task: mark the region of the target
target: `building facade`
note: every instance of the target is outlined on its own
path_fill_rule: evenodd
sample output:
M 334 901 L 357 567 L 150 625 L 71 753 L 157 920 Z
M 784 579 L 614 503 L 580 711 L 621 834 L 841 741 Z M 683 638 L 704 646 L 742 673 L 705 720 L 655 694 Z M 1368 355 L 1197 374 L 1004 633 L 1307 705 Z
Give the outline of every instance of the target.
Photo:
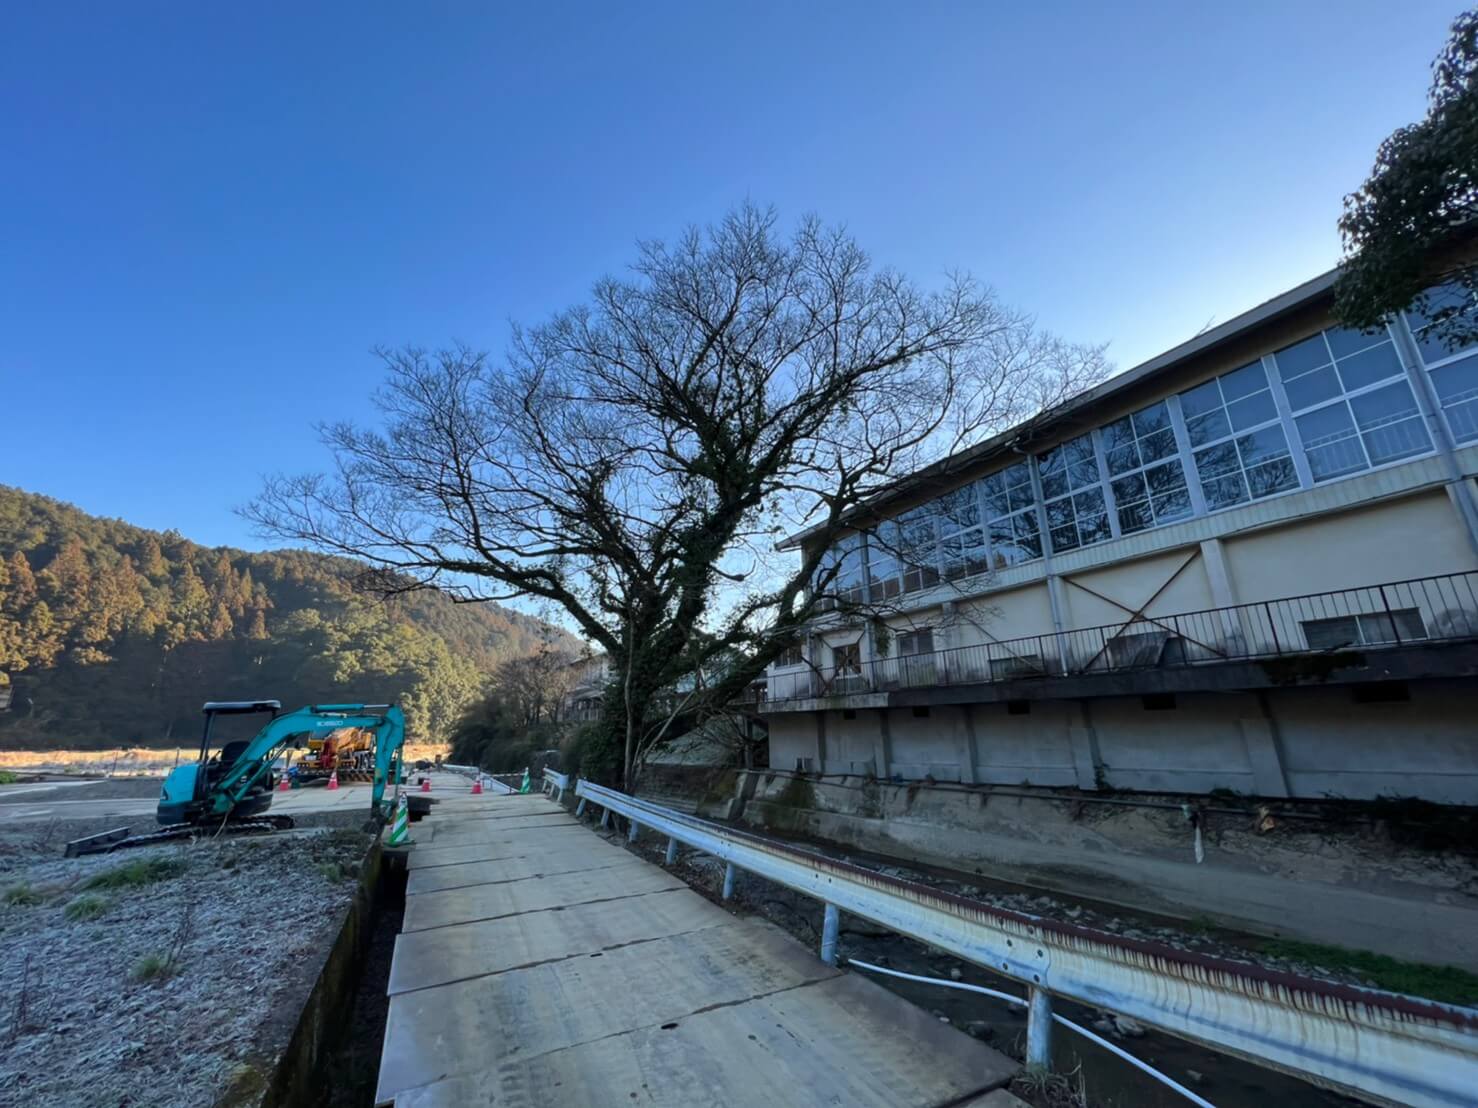
M 903 779 L 1310 797 L 1418 796 L 1446 803 L 1478 803 L 1478 403 L 1478 345 L 1452 352 L 1431 337 L 1427 318 L 1406 313 L 1371 335 L 1340 328 L 1330 317 L 1334 273 L 1325 274 L 1094 389 L 1054 413 L 900 480 L 827 555 L 835 570 L 821 616 L 770 672 L 764 700 L 774 768 Z M 805 532 L 786 544 L 809 550 Z

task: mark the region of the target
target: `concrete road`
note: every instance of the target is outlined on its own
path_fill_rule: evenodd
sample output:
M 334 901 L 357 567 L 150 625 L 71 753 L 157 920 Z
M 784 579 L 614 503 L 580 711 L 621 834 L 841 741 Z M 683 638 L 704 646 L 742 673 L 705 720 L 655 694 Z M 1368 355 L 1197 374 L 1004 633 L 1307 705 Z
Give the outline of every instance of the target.
M 450 797 L 414 828 L 405 919 L 394 953 L 389 984 L 391 998 L 376 1100 L 400 1108 L 543 1108 L 547 1106 L 840 1105 L 885 1108 L 962 1103 L 1004 1085 L 1017 1068 L 1005 1057 L 862 977 L 823 965 L 814 952 L 763 920 L 736 916 L 703 898 L 679 880 L 583 826 L 542 796 Z

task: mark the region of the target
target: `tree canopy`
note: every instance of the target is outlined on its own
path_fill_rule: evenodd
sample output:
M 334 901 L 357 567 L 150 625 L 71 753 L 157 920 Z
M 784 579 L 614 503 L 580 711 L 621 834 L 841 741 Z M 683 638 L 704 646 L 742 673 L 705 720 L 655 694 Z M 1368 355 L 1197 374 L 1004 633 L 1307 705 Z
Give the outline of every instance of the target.
M 848 515 L 904 473 L 1052 405 L 1103 374 L 1101 350 L 1059 342 L 966 276 L 953 275 L 931 292 L 872 262 L 850 235 L 808 217 L 787 236 L 771 212 L 747 206 L 672 243 L 644 242 L 628 275 L 599 281 L 590 300 L 516 335 L 503 361 L 469 349 L 384 351 L 389 383 L 379 398 L 383 427 L 324 427 L 338 464 L 333 474 L 273 479 L 248 513 L 273 534 L 365 560 L 397 576 L 472 598 L 530 595 L 557 604 L 612 663 L 603 726 L 616 747 L 615 774 L 630 779 L 644 749 L 661 741 L 675 715 L 717 711 L 751 683 L 808 619 L 828 572 L 821 549 L 846 529 Z M 815 531 L 805 557 L 775 557 L 776 538 L 807 525 Z
M 204 700 L 267 696 L 292 704 L 328 700 L 399 698 L 415 737 L 442 739 L 500 664 L 554 645 L 574 650 L 576 640 L 531 617 L 494 606 L 460 607 L 441 595 L 413 595 L 386 606 L 354 590 L 353 579 L 364 566 L 303 551 L 256 553 L 198 546 L 173 531 L 162 534 L 91 516 L 56 501 L 0 486 L 0 682 L 13 685 L 13 709 L 0 715 L 0 744 L 12 747 L 151 745 L 193 737 Z
M 1336 289 L 1336 310 L 1345 324 L 1362 329 L 1378 328 L 1388 314 L 1415 306 L 1436 323 L 1434 332 L 1454 349 L 1478 339 L 1478 315 L 1470 309 L 1478 290 L 1478 274 L 1459 241 L 1478 213 L 1478 37 L 1478 12 L 1468 11 L 1454 21 L 1447 44 L 1434 63 L 1428 110 L 1424 119 L 1396 131 L 1381 144 L 1369 179 L 1346 199 L 1340 226 L 1346 255 Z M 1430 294 L 1425 290 L 1442 283 L 1458 286 L 1464 295 Z

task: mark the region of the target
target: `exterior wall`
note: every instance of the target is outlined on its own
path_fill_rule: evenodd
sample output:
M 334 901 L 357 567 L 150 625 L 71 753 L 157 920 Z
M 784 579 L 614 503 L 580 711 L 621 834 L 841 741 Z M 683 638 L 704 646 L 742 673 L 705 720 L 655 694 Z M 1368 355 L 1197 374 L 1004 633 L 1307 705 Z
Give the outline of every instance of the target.
M 1242 603 L 1477 569 L 1461 520 L 1445 493 L 1439 490 L 1364 505 L 1349 511 L 1299 520 L 1289 525 L 1231 537 L 1225 543 L 1227 565 L 1238 600 Z
M 1073 786 L 1077 784 L 1071 730 L 1078 711 L 1072 703 L 1048 701 L 1029 705 L 1026 714 L 1011 714 L 1007 704 L 974 705 L 969 709 L 974 722 L 977 782 L 1012 785 Z
M 1009 703 L 930 707 L 928 716 L 916 716 L 911 709 L 857 709 L 850 720 L 840 711 L 778 715 L 771 719 L 771 765 L 794 770 L 798 759 L 817 757 L 816 716 L 825 717 L 825 773 L 1007 785 L 1102 787 L 1151 792 L 1206 793 L 1219 788 L 1256 796 L 1363 799 L 1416 796 L 1442 803 L 1478 804 L 1478 688 L 1467 682 L 1435 680 L 1411 683 L 1408 702 L 1364 703 L 1355 701 L 1357 686 L 1276 690 L 1269 693 L 1182 694 L 1171 707 L 1154 709 L 1135 696 L 1086 701 L 1036 701 L 1013 714 Z
M 1294 795 L 1363 799 L 1384 796 L 1417 796 L 1440 803 L 1478 804 L 1478 688 L 1471 682 L 1432 681 L 1411 684 L 1409 702 L 1355 704 L 1348 694 L 1334 689 L 1283 690 L 1268 695 L 1278 725 L 1286 773 Z

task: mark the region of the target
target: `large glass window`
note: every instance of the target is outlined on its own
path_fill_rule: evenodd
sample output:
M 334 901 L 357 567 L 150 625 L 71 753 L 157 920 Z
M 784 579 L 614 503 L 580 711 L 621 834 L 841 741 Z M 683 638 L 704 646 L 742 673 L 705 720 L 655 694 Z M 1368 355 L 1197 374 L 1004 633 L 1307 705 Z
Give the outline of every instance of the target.
M 1104 427 L 1100 432 L 1121 533 L 1128 534 L 1188 517 L 1193 513 L 1183 465 L 1179 455 L 1167 403 L 1162 401 Z
M 1111 537 L 1101 479 L 1091 434 L 1085 434 L 1037 457 L 1052 547 L 1055 552 L 1062 552 L 1104 541 Z
M 945 495 L 935 502 L 938 512 L 940 568 L 945 579 L 954 580 L 982 573 L 989 568 L 986 536 L 982 521 L 980 501 L 981 483 L 973 483 Z
M 841 538 L 823 558 L 818 569 L 818 583 L 822 583 L 822 600 L 820 607 L 826 609 L 838 602 L 849 603 L 859 603 L 863 600 L 864 563 L 862 535 L 854 533 Z M 827 583 L 827 578 L 834 567 L 835 574 Z
M 1198 476 L 1208 510 L 1215 511 L 1298 487 L 1298 478 L 1263 363 L 1253 362 L 1180 394 L 1179 398 Z
M 1426 309 L 1406 312 L 1407 318 L 1454 438 L 1460 442 L 1478 440 L 1478 351 L 1473 350 L 1473 343 L 1450 345 L 1435 333 L 1432 324 L 1434 317 L 1445 311 L 1459 311 L 1469 322 L 1478 312 L 1467 290 L 1456 284 L 1428 290 Z
M 1342 328 L 1327 330 L 1277 352 L 1274 357 L 1315 482 L 1327 480 L 1425 452 L 1431 448 L 1431 441 L 1388 332 L 1365 333 Z
M 1042 550 L 1029 467 L 1026 462 L 1021 462 L 983 479 L 981 483 L 982 501 L 986 516 L 991 558 L 994 568 L 1001 568 L 1041 557 Z

